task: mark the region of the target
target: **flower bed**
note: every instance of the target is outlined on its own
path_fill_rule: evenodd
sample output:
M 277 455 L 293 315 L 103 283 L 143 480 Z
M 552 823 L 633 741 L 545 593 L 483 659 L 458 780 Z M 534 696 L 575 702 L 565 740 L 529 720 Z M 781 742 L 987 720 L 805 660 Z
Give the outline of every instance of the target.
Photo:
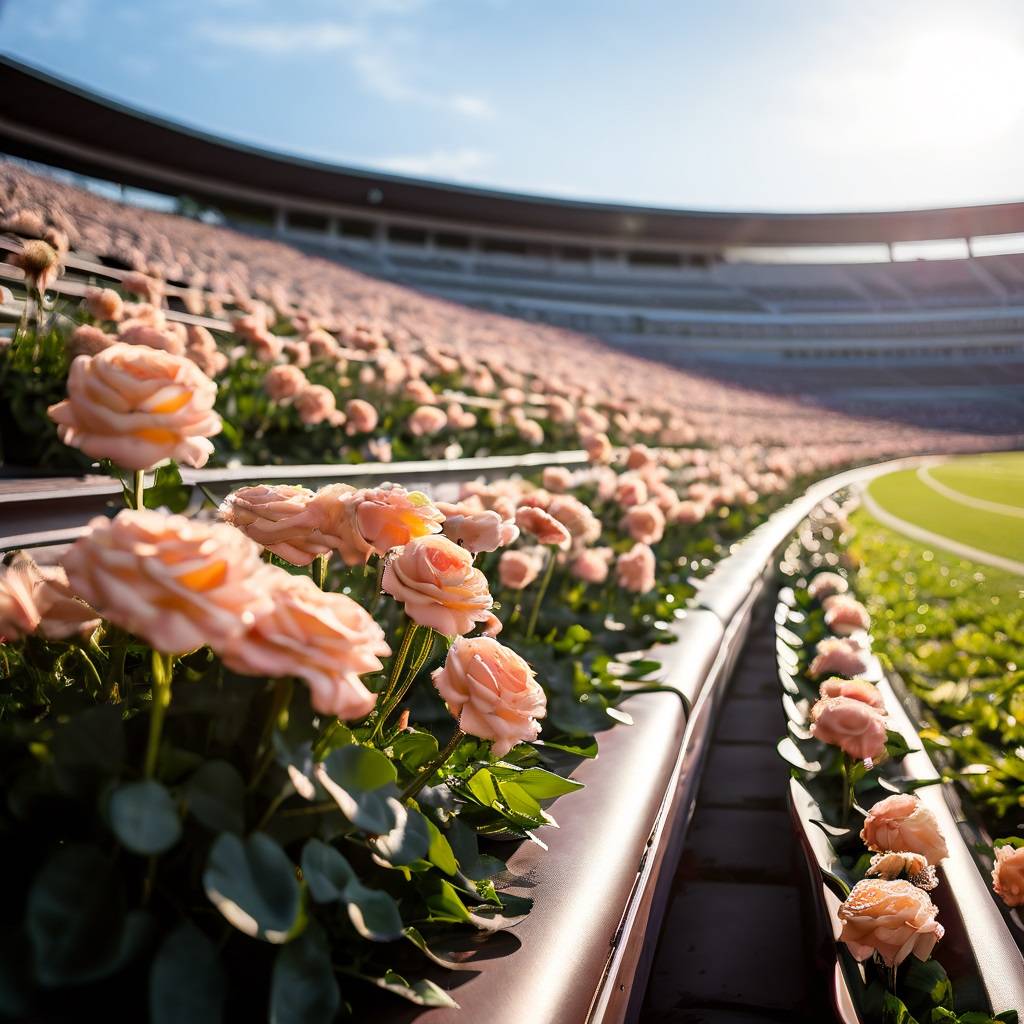
M 833 503 L 830 514 L 809 520 L 786 553 L 782 568 L 794 587 L 783 590 L 776 618 L 780 676 L 790 731 L 778 749 L 794 770 L 792 804 L 807 847 L 836 899 L 829 903 L 829 931 L 836 927 L 838 958 L 854 1019 L 861 1021 L 1016 1021 L 1022 969 L 1018 953 L 990 898 L 975 898 L 981 884 L 964 841 L 939 789 L 941 778 L 915 744 L 920 742 L 871 652 L 871 615 L 852 595 L 837 553 L 846 517 Z M 996 891 L 1005 900 L 1015 872 L 1016 854 L 1008 854 L 994 875 Z M 997 966 L 996 949 L 1011 959 Z

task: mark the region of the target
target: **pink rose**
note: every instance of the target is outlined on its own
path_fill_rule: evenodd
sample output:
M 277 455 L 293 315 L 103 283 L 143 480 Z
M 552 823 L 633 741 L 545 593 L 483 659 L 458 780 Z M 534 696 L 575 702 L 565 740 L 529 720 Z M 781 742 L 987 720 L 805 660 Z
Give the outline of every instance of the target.
M 247 627 L 266 600 L 259 577 L 262 564 L 258 546 L 229 524 L 201 522 L 148 510 L 124 510 L 111 520 L 99 516 L 90 522 L 90 532 L 75 543 L 65 555 L 64 566 L 73 590 L 109 621 L 142 638 L 163 654 L 181 654 L 205 645 L 220 646 Z
M 336 410 L 336 400 L 334 394 L 326 387 L 322 385 L 309 385 L 298 392 L 294 399 L 294 405 L 303 423 L 309 425 L 317 425 L 331 418 Z
M 543 567 L 543 559 L 533 552 L 522 550 L 503 551 L 498 568 L 501 587 L 517 590 L 525 589 L 536 579 Z
M 10 641 L 20 639 L 35 632 L 41 620 L 41 615 L 36 602 L 37 577 L 34 562 L 26 561 L 8 566 L 0 566 L 0 641 Z
M 331 360 L 337 357 L 339 351 L 337 342 L 331 334 L 321 328 L 315 328 L 306 335 L 304 340 L 309 349 L 310 357 L 314 360 Z
M 992 874 L 993 890 L 1002 900 L 1006 906 L 1011 908 L 1024 906 L 1024 848 L 1016 848 L 1004 844 L 996 849 L 995 862 Z
M 694 525 L 702 521 L 706 513 L 705 507 L 701 503 L 690 500 L 685 500 L 680 502 L 673 508 L 671 518 L 673 522 L 682 525 Z
M 493 612 L 488 612 L 487 617 L 481 625 L 481 635 L 491 637 L 496 637 L 502 632 L 503 624 Z
M 447 418 L 444 411 L 434 406 L 426 405 L 421 405 L 410 415 L 407 424 L 410 433 L 416 437 L 432 435 L 438 433 L 447 426 Z
M 630 447 L 626 460 L 626 467 L 630 470 L 640 470 L 654 465 L 654 457 L 650 449 L 646 446 L 642 444 L 635 444 Z
M 647 502 L 642 504 L 632 506 L 627 510 L 620 523 L 620 529 L 626 532 L 636 541 L 650 545 L 658 542 L 664 537 L 665 518 L 660 508 L 652 502 Z
M 181 356 L 185 353 L 185 338 L 182 333 L 171 329 L 171 325 L 161 328 L 141 323 L 132 323 L 126 321 L 118 331 L 118 341 L 125 344 L 147 347 L 168 352 L 174 355 Z
M 818 739 L 830 745 L 837 746 L 853 759 L 877 761 L 883 757 L 887 738 L 885 723 L 877 711 L 865 702 L 841 696 L 818 699 L 811 710 L 811 732 Z
M 521 438 L 529 444 L 534 446 L 538 446 L 542 444 L 544 440 L 544 431 L 540 424 L 533 420 L 529 419 L 525 419 L 517 425 L 517 432 Z
M 117 343 L 117 336 L 106 333 L 96 326 L 88 324 L 81 324 L 72 332 L 67 344 L 69 355 L 74 358 L 80 355 L 93 356 Z
M 848 581 L 842 576 L 834 572 L 821 572 L 814 576 L 806 589 L 813 600 L 822 601 L 834 595 L 845 594 L 849 588 Z
M 96 320 L 116 322 L 120 320 L 123 315 L 123 302 L 120 295 L 112 289 L 86 288 L 83 304 L 90 315 Z
M 616 564 L 616 575 L 618 586 L 627 591 L 640 594 L 649 592 L 655 585 L 656 560 L 652 549 L 646 544 L 636 542 L 630 551 L 619 555 Z
M 624 510 L 633 506 L 642 504 L 648 500 L 648 488 L 646 482 L 640 477 L 630 474 L 621 476 L 615 494 L 615 498 L 617 502 Z
M 295 565 L 308 565 L 319 555 L 328 553 L 331 549 L 319 532 L 316 515 L 308 508 L 315 494 L 305 487 L 290 485 L 258 485 L 240 488 L 228 495 L 220 506 L 219 513 L 221 518 L 239 529 L 257 543 L 281 558 Z
M 472 553 L 489 552 L 513 543 L 518 537 L 519 531 L 515 523 L 509 520 L 503 520 L 497 512 L 489 510 L 474 510 L 462 505 L 441 504 L 445 516 L 442 531 L 446 537 Z
M 570 565 L 570 572 L 572 576 L 590 584 L 603 584 L 608 577 L 610 561 L 614 557 L 612 549 L 606 547 L 586 549 L 580 551 Z
M 569 531 L 573 542 L 578 545 L 592 543 L 600 537 L 602 530 L 601 523 L 587 505 L 570 495 L 555 495 L 548 504 L 546 511 Z
M 280 402 L 286 399 L 293 398 L 310 385 L 303 371 L 297 366 L 290 364 L 280 364 L 270 368 L 265 375 L 263 385 L 264 391 L 273 402 Z
M 451 645 L 444 665 L 431 674 L 434 685 L 464 733 L 492 742 L 492 755 L 501 758 L 519 743 L 535 740 L 541 731 L 539 720 L 546 715 L 546 697 L 531 668 L 520 656 L 491 637 L 460 637 Z
M 261 588 L 270 599 L 244 631 L 218 648 L 226 667 L 242 674 L 275 678 L 298 675 L 310 686 L 312 707 L 322 714 L 353 720 L 367 716 L 376 703 L 376 695 L 368 690 L 359 676 L 382 671 L 380 658 L 391 653 L 381 628 L 359 604 L 343 594 L 321 591 L 309 577 L 291 575 L 283 569 L 266 567 L 260 578 Z
M 550 514 L 539 508 L 530 506 L 520 506 L 516 512 L 516 525 L 525 533 L 532 535 L 543 545 L 567 548 L 571 540 L 571 536 L 567 528 Z
M 125 291 L 139 296 L 152 305 L 158 306 L 162 303 L 164 288 L 163 283 L 138 271 L 131 271 L 122 278 L 121 285 Z
M 863 961 L 877 953 L 889 968 L 897 966 L 912 954 L 921 960 L 928 960 L 936 943 L 945 934 L 942 926 L 936 921 L 937 909 L 926 892 L 905 880 L 865 880 L 857 883 L 838 910 L 842 931 L 839 940 L 845 943 L 856 960 Z
M 472 566 L 472 555 L 443 536 L 424 536 L 412 541 L 389 559 L 383 575 L 383 589 L 404 604 L 406 613 L 416 623 L 433 628 L 447 636 L 463 635 L 473 629 L 474 624 L 485 620 L 493 603 L 485 576 Z
M 545 489 L 555 494 L 560 494 L 572 488 L 573 481 L 572 474 L 565 466 L 547 466 L 542 473 L 542 484 Z
M 613 454 L 613 449 L 610 441 L 606 434 L 602 433 L 586 434 L 581 440 L 587 453 L 588 459 L 592 464 L 599 465 L 605 464 L 611 461 Z
M 376 429 L 379 421 L 378 411 L 368 402 L 361 399 L 352 399 L 346 403 L 345 410 L 348 420 L 345 431 L 350 435 L 358 433 L 370 433 Z
M 870 661 L 869 651 L 854 638 L 826 637 L 816 645 L 816 655 L 809 665 L 808 674 L 811 678 L 819 678 L 824 675 L 829 674 L 851 677 L 855 677 L 867 671 Z
M 824 603 L 825 609 L 825 623 L 828 629 L 835 634 L 843 636 L 848 636 L 861 630 L 867 630 L 870 625 L 870 617 L 862 604 L 849 596 L 836 594 L 826 599 Z
M 860 834 L 863 841 L 869 850 L 877 852 L 894 851 L 904 851 L 922 854 L 933 866 L 948 856 L 948 849 L 933 813 L 913 794 L 895 794 L 880 801 L 872 806 Z
M 71 590 L 65 570 L 60 566 L 39 566 L 27 555 L 19 554 L 9 567 L 0 567 L 0 639 L 10 640 L 36 632 L 48 639 L 64 640 L 74 636 L 88 637 L 100 624 L 100 618 L 95 611 L 77 597 Z
M 203 467 L 214 449 L 208 438 L 220 432 L 221 420 L 213 410 L 217 386 L 186 358 L 144 347 L 116 344 L 93 356 L 79 356 L 72 364 L 67 384 L 68 398 L 50 407 L 47 414 L 57 423 L 60 440 L 96 459 L 109 458 L 124 469 L 136 470 L 149 469 L 168 459 L 194 467 Z
M 845 697 L 864 702 L 882 714 L 886 714 L 885 703 L 881 693 L 875 685 L 865 680 L 856 678 L 850 679 L 844 679 L 837 677 L 832 677 L 824 681 L 820 687 L 820 694 L 821 698 L 838 697 Z

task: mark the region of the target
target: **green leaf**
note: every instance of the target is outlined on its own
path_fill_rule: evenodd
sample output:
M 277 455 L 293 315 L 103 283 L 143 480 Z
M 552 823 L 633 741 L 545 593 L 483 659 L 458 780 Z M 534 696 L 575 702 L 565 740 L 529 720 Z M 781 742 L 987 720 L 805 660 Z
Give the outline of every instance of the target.
M 566 737 L 558 737 L 551 739 L 545 739 L 537 744 L 543 754 L 543 749 L 550 748 L 588 759 L 596 758 L 598 751 L 598 745 L 596 739 L 592 736 L 583 736 L 573 739 Z
M 500 765 L 491 766 L 490 771 L 498 778 L 512 781 L 536 800 L 549 799 L 584 788 L 582 784 L 537 767 L 532 767 L 519 771 L 512 770 Z
M 335 848 L 316 838 L 310 838 L 303 847 L 301 863 L 303 876 L 314 901 L 321 903 L 335 902 L 343 899 L 346 888 L 357 877 L 346 858 Z
M 321 928 L 314 921 L 302 935 L 279 950 L 272 971 L 269 1024 L 323 1024 L 334 1020 L 341 1002 L 341 993 L 334 975 L 328 941 Z
M 411 983 L 394 971 L 388 970 L 383 977 L 361 976 L 377 986 L 403 998 L 416 1005 L 434 1007 L 460 1008 L 458 1003 L 446 992 L 430 980 L 424 979 Z
M 124 757 L 124 729 L 119 705 L 103 704 L 78 712 L 57 730 L 52 743 L 56 782 L 64 792 L 75 795 L 86 795 L 96 790 L 99 786 L 120 773 Z
M 497 858 L 479 852 L 477 833 L 455 817 L 447 825 L 447 839 L 458 863 L 459 871 L 468 878 L 475 881 L 491 877 L 506 869 L 506 864 Z
M 156 470 L 153 482 L 146 488 L 143 498 L 143 505 L 149 509 L 167 508 L 171 513 L 183 513 L 191 500 L 191 489 L 183 484 L 179 468 L 173 461 Z
M 410 729 L 401 733 L 392 741 L 391 748 L 394 757 L 409 771 L 416 773 L 438 755 L 439 749 L 437 740 L 431 733 Z
M 389 803 L 395 819 L 394 827 L 388 832 L 377 837 L 373 845 L 375 849 L 384 860 L 393 865 L 408 865 L 426 857 L 430 846 L 430 835 L 426 819 L 420 812 L 413 808 L 409 808 L 393 797 Z
M 897 761 L 913 751 L 902 734 L 893 730 L 887 730 L 886 751 L 890 758 Z
M 109 797 L 108 812 L 111 828 L 124 846 L 135 853 L 146 855 L 160 854 L 171 848 L 181 836 L 182 828 L 177 807 L 169 791 L 161 783 L 151 779 L 119 785 Z
M 396 772 L 393 764 L 384 754 L 367 747 L 351 745 L 333 750 L 318 769 L 318 779 L 350 822 L 370 835 L 381 835 L 389 832 L 396 826 L 396 817 L 392 801 L 397 799 Z
M 339 851 L 316 838 L 307 841 L 303 850 L 302 861 L 303 874 L 314 900 L 321 903 L 345 902 L 350 921 L 360 935 L 372 941 L 391 941 L 401 936 L 403 926 L 397 903 L 388 893 L 363 886 L 348 862 Z
M 241 775 L 234 766 L 224 760 L 212 760 L 201 765 L 188 780 L 183 790 L 188 812 L 207 828 L 219 832 L 224 831 L 242 834 L 245 828 L 244 815 L 245 783 Z
M 203 876 L 203 884 L 208 897 L 227 920 L 246 935 L 275 943 L 284 943 L 300 932 L 305 923 L 300 886 L 297 880 L 294 865 L 276 841 L 264 833 L 255 832 L 245 841 L 231 833 L 221 833 L 211 848 Z
M 151 923 L 143 912 L 125 913 L 123 893 L 120 886 L 120 875 L 109 860 L 95 847 L 79 844 L 71 844 L 58 849 L 33 880 L 27 899 L 26 923 L 37 980 L 45 987 L 82 984 L 109 976 L 125 965 L 140 948 Z
M 184 922 L 165 938 L 151 965 L 149 980 L 149 1008 L 151 1024 L 221 1024 L 226 994 L 226 980 L 216 947 L 204 933 L 190 922 Z
M 898 982 L 898 989 L 901 997 L 908 1008 L 916 1017 L 927 1018 L 935 1007 L 953 1008 L 953 992 L 951 983 L 942 965 L 934 959 L 923 961 L 913 956 L 908 958 L 900 972 Z
M 430 912 L 430 919 L 434 921 L 448 921 L 458 923 L 468 923 L 472 920 L 470 913 L 455 888 L 447 881 L 434 877 L 429 877 L 422 888 L 423 895 Z
M 458 865 L 450 843 L 435 823 L 428 818 L 425 818 L 429 836 L 429 846 L 426 859 L 448 875 L 455 875 L 458 871 Z

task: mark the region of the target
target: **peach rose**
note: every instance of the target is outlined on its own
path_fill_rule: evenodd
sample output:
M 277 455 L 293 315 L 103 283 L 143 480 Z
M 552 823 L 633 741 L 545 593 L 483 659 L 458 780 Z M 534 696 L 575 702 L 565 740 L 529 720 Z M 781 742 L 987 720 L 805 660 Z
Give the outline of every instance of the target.
M 886 727 L 882 718 L 875 709 L 862 701 L 843 696 L 820 698 L 811 709 L 811 732 L 819 740 L 842 749 L 847 755 L 856 760 L 880 760 L 885 753 Z
M 875 685 L 866 680 L 856 678 L 850 679 L 844 679 L 837 677 L 831 677 L 823 682 L 820 687 L 820 694 L 821 698 L 844 697 L 864 702 L 883 715 L 887 713 L 885 703 L 881 693 Z
M 475 623 L 485 621 L 493 603 L 486 580 L 481 571 L 472 567 L 472 555 L 443 536 L 424 536 L 410 542 L 388 560 L 382 580 L 383 590 L 402 603 L 408 616 L 416 623 L 433 628 L 447 636 L 463 635 L 473 629 Z
M 79 356 L 72 364 L 67 384 L 68 398 L 50 407 L 47 414 L 57 423 L 60 440 L 96 459 L 109 458 L 124 469 L 137 470 L 149 469 L 169 458 L 193 467 L 203 467 L 214 449 L 208 438 L 220 432 L 222 422 L 213 409 L 217 388 L 189 359 L 149 348 L 116 344 L 93 356 Z
M 569 530 L 560 522 L 542 509 L 530 506 L 520 506 L 516 512 L 515 521 L 520 530 L 535 537 L 543 545 L 566 548 L 570 545 L 571 537 Z
M 838 910 L 842 931 L 839 940 L 845 943 L 856 960 L 863 961 L 877 953 L 887 967 L 896 967 L 912 954 L 921 960 L 927 960 L 937 941 L 943 937 L 944 929 L 936 920 L 937 910 L 927 893 L 905 880 L 865 880 L 857 883 Z
M 566 527 L 570 534 L 573 542 L 577 544 L 586 544 L 594 542 L 600 537 L 602 530 L 601 523 L 587 505 L 570 495 L 556 495 L 550 499 L 546 511 Z
M 626 460 L 626 467 L 630 470 L 640 470 L 654 465 L 654 458 L 652 452 L 646 445 L 640 444 L 635 444 L 630 447 Z
M 544 488 L 555 494 L 562 494 L 573 486 L 572 474 L 565 466 L 547 466 L 542 473 L 542 483 Z
M 918 853 L 891 852 L 877 853 L 872 857 L 866 873 L 869 876 L 892 880 L 903 877 L 919 888 L 929 891 L 937 887 L 938 881 L 934 867 L 930 866 L 924 856 Z
M 620 529 L 628 533 L 633 540 L 650 545 L 658 542 L 664 537 L 665 517 L 658 505 L 649 501 L 642 504 L 632 506 L 627 511 L 620 522 Z
M 649 494 L 647 484 L 642 478 L 631 474 L 622 476 L 619 480 L 615 493 L 615 500 L 624 510 L 633 506 L 645 503 L 648 499 Z
M 326 387 L 322 385 L 309 385 L 298 392 L 294 398 L 294 405 L 303 423 L 309 425 L 316 425 L 330 419 L 336 411 L 336 400 L 334 394 Z
M 80 324 L 72 333 L 68 340 L 67 345 L 69 355 L 74 358 L 80 355 L 90 356 L 95 355 L 117 343 L 117 336 L 106 333 L 94 325 L 88 324 Z
M 1015 848 L 1009 845 L 1004 845 L 996 848 L 994 868 L 992 874 L 993 890 L 1002 900 L 1006 906 L 1011 908 L 1024 906 L 1024 848 Z
M 516 550 L 502 552 L 498 567 L 500 586 L 515 590 L 522 590 L 529 586 L 538 576 L 543 567 L 543 557 L 533 551 Z
M 350 435 L 358 433 L 370 433 L 376 429 L 379 421 L 379 415 L 376 409 L 368 402 L 361 399 L 352 399 L 346 403 L 345 410 L 348 420 L 345 431 Z
M 131 271 L 124 276 L 121 283 L 124 290 L 141 297 L 147 302 L 159 307 L 162 301 L 164 288 L 162 282 L 138 271 Z
M 497 512 L 489 510 L 474 510 L 463 505 L 454 505 L 443 503 L 441 508 L 445 516 L 442 531 L 446 537 L 472 553 L 489 552 L 513 543 L 519 537 L 519 528 L 510 520 L 504 520 Z
M 499 618 L 492 612 L 488 612 L 487 617 L 481 625 L 481 635 L 491 637 L 497 637 L 502 631 L 503 625 Z
M 845 594 L 849 588 L 849 583 L 844 577 L 834 572 L 821 572 L 814 576 L 807 588 L 809 596 L 814 600 L 823 601 L 830 596 Z
M 311 358 L 315 360 L 330 360 L 336 358 L 339 350 L 336 339 L 329 333 L 321 328 L 316 328 L 307 333 L 304 340 L 309 350 Z
M 436 434 L 445 428 L 447 424 L 447 417 L 443 410 L 429 405 L 421 405 L 411 414 L 407 422 L 408 429 L 413 436 L 418 437 Z
M 582 439 L 583 446 L 587 453 L 589 462 L 596 465 L 602 465 L 610 462 L 613 456 L 613 449 L 610 441 L 606 434 L 602 433 L 585 434 Z
M 614 556 L 612 548 L 600 548 L 584 549 L 575 557 L 570 566 L 571 575 L 589 584 L 603 584 L 608 576 L 610 562 Z
M 90 315 L 97 320 L 115 322 L 120 320 L 123 315 L 124 310 L 122 298 L 115 290 L 108 288 L 86 288 L 83 304 Z
M 357 490 L 350 500 L 354 506 L 357 527 L 360 535 L 378 555 L 382 555 L 421 537 L 441 532 L 444 514 L 424 493 L 417 491 L 409 492 L 399 485 L 388 484 L 378 488 Z
M 220 518 L 236 527 L 261 546 L 294 565 L 307 566 L 318 556 L 329 552 L 332 548 L 319 533 L 316 515 L 308 509 L 315 493 L 305 487 L 290 485 L 258 485 L 241 488 L 226 496 L 219 509 Z
M 546 713 L 546 697 L 531 668 L 520 656 L 491 637 L 458 638 L 450 648 L 444 665 L 432 673 L 433 683 L 463 732 L 478 738 L 492 741 L 492 755 L 503 758 L 517 743 L 536 740 L 541 728 L 539 721 Z
M 26 561 L 8 566 L 0 566 L 0 640 L 7 641 L 17 640 L 34 633 L 39 626 L 41 615 L 35 600 L 37 581 L 33 563 Z
M 185 351 L 185 338 L 182 334 L 167 327 L 162 328 L 142 323 L 126 321 L 120 328 L 118 332 L 118 341 L 125 344 L 147 347 L 168 352 L 174 355 L 181 356 Z
M 870 625 L 870 617 L 862 604 L 851 597 L 836 594 L 826 599 L 824 603 L 826 627 L 835 634 L 843 636 L 848 636 L 861 630 L 867 630 Z
M 826 637 L 816 645 L 816 655 L 808 667 L 808 675 L 812 678 L 818 678 L 829 673 L 840 676 L 855 677 L 867 671 L 870 661 L 869 651 L 855 639 L 843 637 Z
M 652 550 L 647 544 L 637 543 L 627 552 L 619 555 L 616 564 L 616 575 L 618 586 L 627 591 L 640 594 L 649 592 L 655 585 L 656 560 Z
M 671 518 L 673 522 L 682 525 L 694 525 L 702 521 L 706 513 L 705 505 L 692 500 L 685 500 L 680 502 L 672 508 Z
M 64 565 L 73 590 L 111 622 L 146 640 L 156 650 L 169 654 L 182 654 L 204 645 L 221 646 L 249 625 L 266 600 L 258 577 L 262 564 L 258 546 L 229 524 L 201 522 L 148 510 L 124 510 L 111 520 L 98 516 L 89 524 L 90 532 L 78 540 L 65 555 Z
M 286 570 L 266 566 L 259 583 L 270 600 L 257 614 L 245 630 L 218 648 L 226 667 L 242 674 L 275 678 L 297 675 L 309 684 L 313 709 L 323 714 L 351 720 L 365 717 L 376 704 L 376 695 L 368 690 L 359 676 L 382 670 L 381 657 L 391 654 L 382 629 L 360 605 L 346 595 L 321 591 L 308 576 L 291 576 Z
M 517 424 L 517 432 L 521 439 L 534 446 L 538 446 L 542 444 L 544 440 L 544 431 L 541 425 L 534 420 L 526 419 Z
M 310 385 L 302 369 L 289 363 L 277 365 L 270 368 L 264 377 L 263 386 L 264 391 L 273 402 L 280 402 L 286 399 L 293 398 Z
M 866 818 L 860 836 L 868 849 L 875 852 L 902 851 L 922 854 L 931 865 L 938 865 L 948 854 L 948 849 L 933 813 L 913 794 L 894 794 L 873 805 Z

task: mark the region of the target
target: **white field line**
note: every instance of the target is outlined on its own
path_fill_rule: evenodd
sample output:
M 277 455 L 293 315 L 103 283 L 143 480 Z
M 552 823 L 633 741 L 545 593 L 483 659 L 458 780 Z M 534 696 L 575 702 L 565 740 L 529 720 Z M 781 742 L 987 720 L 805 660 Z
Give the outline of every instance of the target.
M 1024 508 L 986 500 L 967 495 L 952 488 L 933 477 L 927 467 L 922 467 L 917 470 L 917 477 L 926 485 L 941 495 L 959 504 L 992 513 L 1020 518 L 1024 518 Z
M 908 522 L 890 513 L 881 507 L 864 486 L 862 490 L 862 498 L 865 506 L 873 517 L 884 525 L 914 540 L 943 549 L 974 562 L 991 566 L 1024 577 L 1024 562 L 999 556 L 971 546 L 963 544 Z

